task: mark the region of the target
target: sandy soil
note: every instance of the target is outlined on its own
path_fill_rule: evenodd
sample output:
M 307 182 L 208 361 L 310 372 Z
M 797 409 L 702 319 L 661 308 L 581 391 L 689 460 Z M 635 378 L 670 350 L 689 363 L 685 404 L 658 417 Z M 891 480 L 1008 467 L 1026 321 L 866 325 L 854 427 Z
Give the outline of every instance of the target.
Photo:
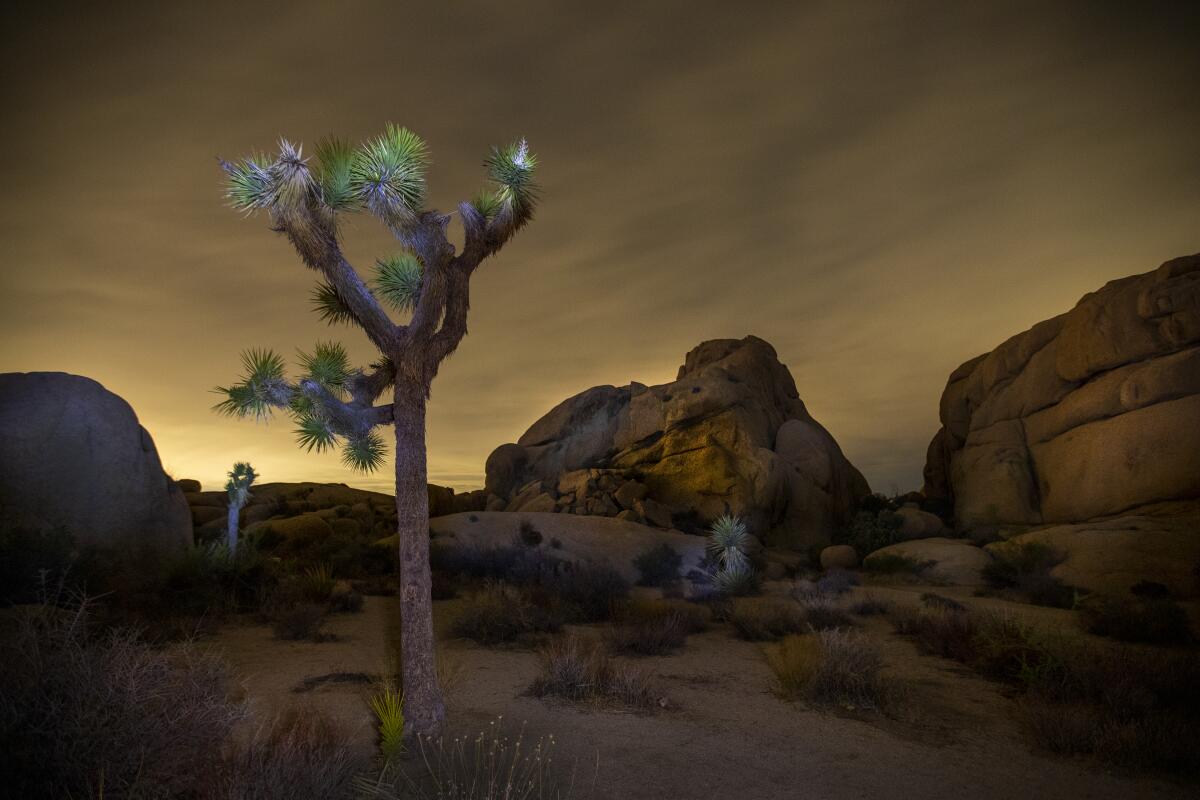
M 737 640 L 725 624 L 691 637 L 681 654 L 638 660 L 657 676 L 670 707 L 652 714 L 581 707 L 522 695 L 537 671 L 537 657 L 531 650 L 482 648 L 466 642 L 443 639 L 443 655 L 450 677 L 447 695 L 451 733 L 473 733 L 502 715 L 505 727 L 535 737 L 554 734 L 560 762 L 577 763 L 593 798 L 742 798 L 889 798 L 1187 798 L 1195 788 L 1160 780 L 1107 774 L 1089 763 L 1030 753 L 1013 716 L 1013 703 L 1000 687 L 949 661 L 918 654 L 910 643 L 894 635 L 885 621 L 872 618 L 863 625 L 884 647 L 891 674 L 907 688 L 892 718 L 824 712 L 781 701 L 770 692 L 770 675 L 758 645 Z M 399 604 L 392 598 L 369 597 L 362 614 L 332 616 L 326 628 L 337 640 L 318 643 L 277 641 L 265 625 L 227 625 L 210 640 L 240 675 L 253 708 L 261 715 L 302 703 L 314 705 L 334 715 L 363 747 L 373 746 L 367 684 L 331 681 L 306 689 L 304 681 L 340 673 L 380 674 L 388 667 L 389 638 L 394 637 Z M 920 587 L 871 587 L 868 591 L 896 602 L 917 602 Z M 459 601 L 435 603 L 436 623 L 443 633 Z M 1049 625 L 1066 621 L 1069 612 L 1021 607 Z M 966 597 L 968 593 L 939 590 L 974 604 L 1007 605 L 1002 601 Z

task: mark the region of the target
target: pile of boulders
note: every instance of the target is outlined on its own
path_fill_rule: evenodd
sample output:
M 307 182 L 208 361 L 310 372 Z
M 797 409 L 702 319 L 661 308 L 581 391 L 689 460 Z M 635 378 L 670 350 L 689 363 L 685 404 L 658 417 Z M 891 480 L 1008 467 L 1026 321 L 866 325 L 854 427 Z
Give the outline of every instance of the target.
M 555 512 L 594 516 L 605 516 L 666 529 L 675 527 L 671 509 L 648 496 L 649 488 L 637 479 L 635 471 L 597 468 L 573 470 L 563 474 L 556 480 L 533 480 L 521 487 L 509 501 L 494 495 L 485 509 L 490 511 Z

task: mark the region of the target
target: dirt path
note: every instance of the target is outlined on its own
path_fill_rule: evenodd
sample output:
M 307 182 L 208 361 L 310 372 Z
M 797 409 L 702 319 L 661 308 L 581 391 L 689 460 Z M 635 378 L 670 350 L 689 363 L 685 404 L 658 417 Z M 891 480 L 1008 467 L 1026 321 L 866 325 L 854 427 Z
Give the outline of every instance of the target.
M 555 735 L 560 762 L 577 762 L 590 781 L 600 759 L 593 798 L 691 798 L 809 798 L 920 798 L 956 800 L 967 798 L 1164 798 L 1193 796 L 1187 787 L 1152 779 L 1132 779 L 1100 772 L 1089 764 L 1033 754 L 1024 742 L 1002 689 L 951 662 L 918 655 L 910 643 L 892 635 L 886 622 L 872 618 L 863 625 L 884 647 L 890 674 L 907 687 L 894 720 L 820 712 L 778 700 L 769 690 L 770 676 L 758 645 L 737 640 L 725 625 L 692 637 L 679 655 L 640 660 L 658 679 L 671 704 L 668 710 L 650 715 L 584 708 L 522 696 L 537 671 L 537 657 L 530 651 L 485 649 L 460 641 L 444 641 L 444 658 L 459 674 L 447 694 L 452 732 L 471 734 L 501 715 L 512 731 L 524 724 L 528 736 Z M 261 714 L 295 704 L 312 704 L 335 715 L 364 747 L 372 746 L 367 683 L 328 682 L 298 693 L 305 680 L 338 673 L 380 674 L 388 663 L 388 641 L 399 605 L 391 598 L 370 597 L 362 614 L 332 616 L 327 628 L 338 639 L 321 643 L 277 642 L 263 626 L 228 626 L 210 641 L 242 677 L 254 708 Z M 439 630 L 453 617 L 457 600 L 434 604 Z

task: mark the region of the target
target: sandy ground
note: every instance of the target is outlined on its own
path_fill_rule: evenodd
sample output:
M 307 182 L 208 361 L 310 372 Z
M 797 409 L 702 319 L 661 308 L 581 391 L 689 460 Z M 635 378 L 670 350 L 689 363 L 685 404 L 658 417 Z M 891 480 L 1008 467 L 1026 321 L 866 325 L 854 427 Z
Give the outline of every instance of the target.
M 770 674 L 757 644 L 736 640 L 727 624 L 693 636 L 680 654 L 637 660 L 656 676 L 670 707 L 652 714 L 584 707 L 523 696 L 537 670 L 537 656 L 529 650 L 484 648 L 442 637 L 451 733 L 473 733 L 501 716 L 507 729 L 525 728 L 527 737 L 555 736 L 559 763 L 577 764 L 584 796 L 630 800 L 641 798 L 830 798 L 947 798 L 1193 798 L 1195 788 L 1151 778 L 1133 778 L 1101 772 L 1093 764 L 1032 753 L 1023 739 L 1003 687 L 984 680 L 954 662 L 920 655 L 883 620 L 872 618 L 862 623 L 885 650 L 890 675 L 906 688 L 892 718 L 816 711 L 777 699 L 770 691 Z M 379 674 L 386 669 L 399 606 L 393 598 L 369 597 L 363 613 L 332 616 L 325 629 L 338 638 L 320 643 L 277 641 L 265 625 L 229 624 L 208 641 L 228 659 L 242 680 L 253 708 L 262 716 L 291 705 L 312 704 L 337 717 L 362 747 L 373 747 L 368 684 L 328 682 L 300 692 L 305 680 L 338 673 Z M 922 589 L 915 587 L 872 587 L 866 590 L 896 602 L 915 603 Z M 1019 607 L 1050 625 L 1067 622 L 1070 612 Z M 436 626 L 443 633 L 460 601 L 435 603 Z M 1009 605 L 1001 601 L 967 597 L 969 593 L 940 590 L 974 604 Z

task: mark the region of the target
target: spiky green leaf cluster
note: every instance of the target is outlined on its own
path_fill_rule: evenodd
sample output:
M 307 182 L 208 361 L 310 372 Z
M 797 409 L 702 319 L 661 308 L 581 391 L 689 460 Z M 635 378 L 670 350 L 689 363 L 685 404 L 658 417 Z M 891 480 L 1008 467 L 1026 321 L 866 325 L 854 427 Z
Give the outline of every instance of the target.
M 221 162 L 227 174 L 226 194 L 232 206 L 237 210 L 249 212 L 269 205 L 272 194 L 272 182 L 271 169 L 274 160 L 263 153 L 256 153 L 233 163 Z
M 342 463 L 349 468 L 361 472 L 371 472 L 379 468 L 384 462 L 386 455 L 386 447 L 383 439 L 376 431 L 371 431 L 363 435 L 347 438 L 342 451 Z
M 485 162 L 491 180 L 498 185 L 495 193 L 498 204 L 510 204 L 516 213 L 525 214 L 531 211 L 537 200 L 540 190 L 534 179 L 537 162 L 536 156 L 529 150 L 527 140 L 521 139 L 506 146 L 494 148 Z M 486 216 L 484 209 L 476 206 Z
M 249 497 L 249 488 L 259 476 L 248 462 L 237 462 L 228 474 L 228 479 L 225 487 L 231 504 L 239 508 L 243 506 Z
M 270 168 L 271 184 L 271 193 L 269 204 L 273 211 L 284 212 L 302 207 L 308 200 L 313 186 L 313 179 L 302 153 L 302 147 L 292 145 L 289 141 L 281 139 L 279 143 L 279 155 Z
M 402 226 L 412 223 L 423 206 L 425 195 L 425 172 L 430 160 L 425 142 L 412 131 L 389 123 L 381 136 L 364 144 L 357 152 L 350 169 L 350 187 L 363 205 L 387 223 Z
M 339 342 L 317 342 L 312 353 L 298 352 L 299 361 L 305 372 L 302 380 L 310 379 L 336 394 L 343 390 L 351 372 L 348 354 Z
M 342 300 L 335 287 L 330 282 L 319 282 L 310 295 L 313 308 L 318 314 L 322 320 L 330 324 L 344 323 L 348 324 L 357 322 L 352 311 Z
M 707 549 L 727 571 L 748 566 L 748 559 L 745 552 L 750 542 L 749 533 L 745 523 L 738 517 L 724 514 L 711 527 Z
M 316 149 L 315 181 L 320 193 L 321 200 L 326 207 L 334 211 L 350 211 L 358 209 L 361 205 L 359 196 L 353 181 L 353 169 L 357 154 L 356 148 L 344 140 L 334 137 L 328 137 L 318 142 Z
M 298 445 L 309 452 L 316 450 L 319 454 L 332 447 L 336 442 L 336 437 L 324 419 L 310 412 L 296 414 L 295 419 L 298 427 L 293 431 L 296 435 Z
M 736 567 L 720 569 L 714 576 L 714 587 L 719 594 L 730 597 L 744 596 L 756 593 L 760 586 L 760 579 L 758 573 L 746 563 Z
M 266 419 L 272 408 L 288 405 L 293 392 L 284 375 L 285 365 L 282 357 L 270 350 L 251 349 L 242 354 L 244 374 L 240 382 L 229 387 L 216 387 L 214 391 L 227 397 L 215 406 L 214 410 L 227 415 L 239 417 L 254 416 L 257 420 Z
M 415 307 L 420 296 L 423 276 L 423 266 L 417 257 L 410 252 L 403 251 L 388 258 L 377 261 L 374 282 L 374 292 L 398 311 L 410 311 Z

